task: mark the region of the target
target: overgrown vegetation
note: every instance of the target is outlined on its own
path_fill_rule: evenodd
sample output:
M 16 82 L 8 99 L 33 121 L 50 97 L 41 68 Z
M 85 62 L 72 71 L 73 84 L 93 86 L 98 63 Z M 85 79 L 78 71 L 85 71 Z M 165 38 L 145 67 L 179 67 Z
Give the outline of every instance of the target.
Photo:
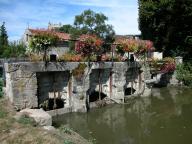
M 5 27 L 5 23 L 4 21 L 0 28 L 0 56 L 2 57 L 4 51 L 8 46 L 8 37 L 7 32 Z
M 178 80 L 184 83 L 184 85 L 192 87 L 192 63 L 188 63 L 190 62 L 182 64 L 181 64 L 177 66 L 176 70 L 177 78 Z
M 110 43 L 114 42 L 115 32 L 113 29 L 113 26 L 106 23 L 108 19 L 103 13 L 97 13 L 89 9 L 84 11 L 79 15 L 77 15 L 75 16 L 74 25 L 68 25 L 70 24 L 64 25 L 59 29 L 58 30 L 62 32 L 65 32 L 71 34 L 71 38 L 74 39 L 75 39 L 82 35 L 82 34 L 86 34 L 95 35 L 100 38 L 104 40 L 105 43 Z M 107 45 L 107 44 L 102 47 L 104 51 L 110 48 L 110 45 Z M 73 50 L 74 50 L 75 45 L 72 41 L 70 45 Z
M 26 50 L 26 46 L 22 43 L 11 42 L 13 43 L 9 43 L 9 45 L 5 48 L 3 52 L 2 57 L 7 58 L 19 58 L 27 56 L 25 54 Z
M 59 127 L 59 130 L 64 133 L 71 135 L 73 131 L 72 129 L 66 126 L 63 125 Z
M 19 118 L 18 122 L 25 125 L 31 125 L 35 126 L 36 125 L 34 120 L 31 118 L 25 115 L 23 115 Z
M 85 68 L 88 66 L 84 63 L 79 63 L 78 67 L 73 70 L 72 73 L 74 77 L 78 79 L 79 78 L 81 78 L 85 71 Z
M 74 144 L 74 143 L 68 140 L 66 140 L 65 139 L 64 144 Z
M 165 73 L 174 72 L 175 68 L 176 68 L 175 59 L 171 57 L 166 57 L 161 60 L 155 59 L 151 59 L 149 60 L 151 71 L 151 73 L 155 74 L 160 73 Z
M 59 38 L 55 35 L 50 33 L 45 32 L 43 33 L 39 33 L 33 36 L 30 41 L 30 46 L 27 52 L 30 53 L 39 53 L 43 52 L 43 60 L 46 61 L 47 59 L 47 53 L 48 49 L 52 46 L 55 46 L 58 41 Z
M 15 57 L 13 58 L 24 57 L 25 55 L 26 47 L 23 43 L 19 42 L 13 42 L 9 43 L 8 41 L 8 37 L 5 25 L 5 23 L 4 21 L 0 28 L 0 57 L 3 58 L 8 58 Z
M 191 11 L 192 7 L 192 3 L 191 0 L 139 0 L 139 28 L 141 31 L 141 35 L 143 39 L 148 39 L 154 42 L 155 47 L 160 51 L 164 51 L 164 55 L 167 56 L 182 56 L 185 58 L 189 58 L 191 57 L 192 49 L 192 35 L 191 31 L 192 27 L 191 22 L 192 16 Z

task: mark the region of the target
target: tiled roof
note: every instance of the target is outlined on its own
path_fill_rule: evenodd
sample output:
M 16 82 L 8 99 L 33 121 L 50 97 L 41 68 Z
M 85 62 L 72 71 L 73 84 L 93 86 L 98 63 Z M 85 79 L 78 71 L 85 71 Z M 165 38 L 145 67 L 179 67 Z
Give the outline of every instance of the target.
M 52 30 L 44 29 L 28 29 L 32 34 L 33 35 L 41 33 L 48 33 L 53 34 L 59 37 L 59 39 L 64 40 L 69 40 L 70 38 L 70 34 L 65 33 L 61 32 L 57 32 Z

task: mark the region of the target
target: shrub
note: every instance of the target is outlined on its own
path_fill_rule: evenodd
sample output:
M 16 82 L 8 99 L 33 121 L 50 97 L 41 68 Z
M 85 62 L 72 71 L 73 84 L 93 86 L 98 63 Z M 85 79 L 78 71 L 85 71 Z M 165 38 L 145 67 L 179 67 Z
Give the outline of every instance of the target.
M 68 140 L 64 140 L 64 144 L 74 144 L 74 143 Z
M 36 125 L 35 121 L 31 118 L 25 115 L 24 115 L 20 117 L 18 121 L 20 123 L 26 125 L 34 125 L 35 126 Z
M 79 54 L 67 53 L 65 53 L 65 54 L 59 57 L 59 61 L 63 61 L 74 62 L 78 62 L 83 61 L 83 57 Z
M 60 126 L 59 130 L 64 133 L 71 135 L 73 130 L 71 128 L 61 125 L 63 126 Z
M 87 66 L 86 64 L 82 63 L 80 63 L 77 68 L 75 68 L 72 72 L 73 76 L 76 78 L 81 78 L 84 73 L 85 69 Z
M 176 68 L 175 59 L 171 57 L 165 57 L 163 60 L 163 64 L 161 68 L 161 72 L 164 73 L 173 72 Z
M 181 64 L 177 66 L 176 71 L 176 78 L 180 81 L 184 83 L 184 85 L 192 87 L 192 64 L 190 63 L 184 63 L 186 64 Z
M 0 118 L 5 118 L 7 116 L 7 112 L 6 112 L 1 109 L 0 112 Z
M 82 35 L 81 37 L 80 35 L 79 41 L 76 42 L 76 44 L 75 51 L 80 54 L 86 56 L 90 57 L 91 55 L 96 53 L 100 51 L 101 49 L 102 44 L 103 46 L 103 41 L 101 39 L 94 35 Z
M 43 61 L 43 55 L 34 53 L 30 53 L 28 56 L 30 60 L 30 61 L 34 62 Z

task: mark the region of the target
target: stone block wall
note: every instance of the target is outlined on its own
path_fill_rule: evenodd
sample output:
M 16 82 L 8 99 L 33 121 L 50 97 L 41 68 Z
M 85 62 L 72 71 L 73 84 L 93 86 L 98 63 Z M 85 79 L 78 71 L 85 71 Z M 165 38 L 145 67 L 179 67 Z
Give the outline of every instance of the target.
M 87 98 L 92 92 L 101 90 L 107 97 L 114 100 L 118 102 L 124 102 L 124 93 L 126 88 L 132 87 L 136 90 L 135 94 L 139 93 L 144 81 L 144 77 L 140 70 L 141 67 L 136 62 L 132 63 L 122 62 L 113 62 L 89 63 L 91 64 L 85 63 L 88 66 L 85 68 L 84 73 L 80 78 L 76 78 L 72 73 L 73 70 L 79 66 L 79 62 L 51 62 L 47 63 L 41 62 L 36 63 L 32 62 L 20 62 L 16 63 L 5 63 L 6 85 L 6 94 L 17 109 L 29 108 L 33 108 L 38 107 L 39 104 L 49 97 L 54 95 L 51 92 L 56 91 L 58 96 L 66 99 L 66 106 L 72 108 L 72 111 L 81 111 L 86 109 L 86 104 Z

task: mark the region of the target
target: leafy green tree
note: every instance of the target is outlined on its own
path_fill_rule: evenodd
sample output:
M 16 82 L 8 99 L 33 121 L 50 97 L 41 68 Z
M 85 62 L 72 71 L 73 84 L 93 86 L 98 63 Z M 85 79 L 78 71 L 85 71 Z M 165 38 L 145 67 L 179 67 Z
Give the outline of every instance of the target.
M 71 39 L 75 40 L 76 39 L 83 34 L 95 35 L 98 37 L 103 39 L 105 43 L 110 43 L 114 42 L 114 39 L 115 33 L 112 25 L 106 24 L 106 22 L 108 19 L 105 15 L 101 13 L 97 13 L 89 9 L 90 10 L 86 10 L 79 15 L 75 16 L 74 25 L 68 25 L 70 24 L 64 25 L 58 29 L 59 31 L 71 34 Z M 71 49 L 74 49 L 74 42 L 73 40 L 70 44 Z M 105 49 L 109 48 L 109 45 L 105 44 L 104 47 Z
M 5 23 L 4 21 L 0 28 L 0 56 L 2 56 L 3 52 L 8 46 L 8 37 L 7 32 L 5 27 Z
M 75 28 L 71 25 L 69 24 L 65 24 L 67 25 L 64 25 L 58 29 L 58 31 L 70 34 L 73 30 Z
M 19 44 L 15 42 L 11 42 L 13 43 L 9 43 L 9 44 L 5 50 L 3 52 L 2 56 L 5 58 L 9 58 L 14 57 L 18 58 L 21 57 L 25 57 L 26 47 L 23 43 L 19 43 Z
M 191 46 L 192 45 L 188 43 L 186 39 L 192 36 L 192 24 L 191 26 L 192 20 L 192 4 L 190 0 L 139 0 L 139 29 L 141 30 L 141 34 L 143 39 L 149 39 L 153 41 L 156 48 L 160 51 L 164 51 L 165 56 L 175 56 L 180 55 L 186 57 L 184 58 L 189 58 L 192 51 Z
M 74 26 L 81 32 L 78 33 L 83 34 L 93 34 L 101 38 L 106 42 L 112 42 L 114 41 L 114 37 L 115 33 L 113 29 L 112 25 L 106 24 L 106 22 L 108 19 L 105 15 L 101 13 L 97 13 L 89 9 L 90 10 L 85 10 L 84 12 L 79 15 L 75 16 Z
M 50 33 L 46 33 L 47 32 L 43 33 L 40 33 L 35 35 L 31 38 L 29 48 L 31 48 L 27 51 L 30 53 L 31 52 L 39 53 L 37 52 L 43 52 L 43 60 L 46 61 L 47 59 L 47 52 L 51 46 L 55 46 L 56 45 L 58 41 L 58 37 L 55 35 Z

